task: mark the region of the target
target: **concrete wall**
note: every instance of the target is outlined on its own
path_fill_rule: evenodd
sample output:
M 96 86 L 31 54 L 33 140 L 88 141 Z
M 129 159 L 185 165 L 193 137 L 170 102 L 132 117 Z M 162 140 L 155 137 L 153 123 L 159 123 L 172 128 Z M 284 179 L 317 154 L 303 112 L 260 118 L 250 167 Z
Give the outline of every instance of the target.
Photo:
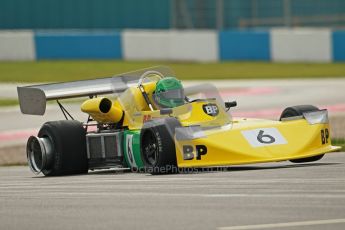
M 332 35 L 332 46 L 333 56 L 333 60 L 338 61 L 345 61 L 345 30 L 341 31 L 334 31 Z
M 301 61 L 314 62 L 329 62 L 332 60 L 331 37 L 331 31 L 327 29 L 271 29 L 271 56 L 273 61 L 284 61 L 297 62 Z
M 210 62 L 232 60 L 255 60 L 282 62 L 320 62 L 345 61 L 345 31 L 333 31 L 326 29 L 274 29 L 270 30 L 223 31 L 219 32 L 206 30 L 126 30 L 120 32 L 114 31 L 52 31 L 48 32 L 16 31 L 0 31 L 0 60 L 30 60 L 53 59 L 113 59 L 136 60 L 165 60 Z
M 0 60 L 35 60 L 35 48 L 33 36 L 34 33 L 31 31 L 0 31 Z
M 261 60 L 270 61 L 270 38 L 269 31 L 223 31 L 219 33 L 220 60 Z
M 193 61 L 218 61 L 218 48 L 217 33 L 213 31 L 176 31 L 172 30 L 164 31 L 143 31 L 134 30 L 130 31 L 124 31 L 122 34 L 124 60 L 145 60 L 149 59 L 154 60 L 170 60 Z
M 85 32 L 62 33 L 56 32 L 39 32 L 35 34 L 36 53 L 37 59 L 118 59 L 122 57 L 121 41 L 120 34 L 116 32 L 94 32 L 96 33 Z

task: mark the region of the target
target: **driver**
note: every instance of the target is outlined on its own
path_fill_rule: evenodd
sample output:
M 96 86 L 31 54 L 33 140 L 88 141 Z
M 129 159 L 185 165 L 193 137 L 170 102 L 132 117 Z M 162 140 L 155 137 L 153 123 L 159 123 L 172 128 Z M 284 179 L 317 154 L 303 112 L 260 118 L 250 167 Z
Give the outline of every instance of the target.
M 153 96 L 153 100 L 158 109 L 165 108 L 172 108 L 183 105 L 185 103 L 185 99 L 184 90 L 182 85 L 180 81 L 173 77 L 165 77 L 157 82 L 155 92 L 154 90 Z

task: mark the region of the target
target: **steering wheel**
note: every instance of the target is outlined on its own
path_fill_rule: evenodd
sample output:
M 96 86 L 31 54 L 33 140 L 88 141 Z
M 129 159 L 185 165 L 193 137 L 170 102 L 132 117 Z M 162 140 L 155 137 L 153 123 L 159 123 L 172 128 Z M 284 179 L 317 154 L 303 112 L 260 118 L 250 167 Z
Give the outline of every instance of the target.
M 138 87 L 140 90 L 143 96 L 151 111 L 153 111 L 154 110 L 152 105 L 146 92 L 143 86 L 143 84 L 144 80 L 150 76 L 150 75 L 154 75 L 159 77 L 159 79 L 165 78 L 163 77 L 165 76 L 161 73 L 157 71 L 151 70 L 152 71 L 147 71 L 141 75 L 141 76 L 138 83 Z

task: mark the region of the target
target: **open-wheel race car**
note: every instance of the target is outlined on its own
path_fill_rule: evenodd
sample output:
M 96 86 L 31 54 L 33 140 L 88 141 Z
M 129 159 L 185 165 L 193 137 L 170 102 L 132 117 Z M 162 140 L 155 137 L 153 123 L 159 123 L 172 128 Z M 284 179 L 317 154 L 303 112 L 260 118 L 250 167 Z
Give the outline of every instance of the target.
M 314 106 L 307 105 L 288 107 L 283 111 L 279 120 L 232 118 L 229 112 L 230 108 L 236 106 L 236 102 L 224 102 L 214 86 L 208 84 L 184 87 L 168 67 L 156 67 L 122 74 L 113 77 L 71 82 L 18 87 L 18 93 L 22 114 L 44 115 L 46 108 L 46 101 L 56 100 L 67 120 L 46 122 L 36 136 L 31 136 L 27 143 L 27 153 L 28 163 L 32 171 L 37 174 L 41 172 L 47 176 L 67 175 L 85 173 L 89 170 L 115 168 L 129 168 L 135 171 L 143 171 L 153 174 L 174 173 L 187 168 L 197 168 L 267 162 L 290 161 L 296 163 L 317 161 L 327 153 L 340 149 L 331 145 L 330 132 L 327 110 L 321 110 Z M 81 105 L 81 110 L 89 116 L 85 122 L 76 121 L 61 103 L 61 99 L 88 97 Z

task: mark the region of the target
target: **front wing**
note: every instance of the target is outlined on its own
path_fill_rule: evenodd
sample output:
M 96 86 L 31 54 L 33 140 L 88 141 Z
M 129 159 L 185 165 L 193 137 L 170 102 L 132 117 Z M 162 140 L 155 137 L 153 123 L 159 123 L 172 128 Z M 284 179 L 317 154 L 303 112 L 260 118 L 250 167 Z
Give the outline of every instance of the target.
M 197 167 L 220 166 L 281 161 L 309 157 L 335 151 L 341 148 L 331 145 L 330 130 L 328 123 L 310 124 L 307 120 L 303 119 L 283 121 L 250 120 L 242 119 L 235 121 L 231 128 L 218 130 L 217 132 L 208 132 L 206 131 L 197 138 L 183 139 L 179 139 L 176 135 L 175 140 L 178 167 Z

